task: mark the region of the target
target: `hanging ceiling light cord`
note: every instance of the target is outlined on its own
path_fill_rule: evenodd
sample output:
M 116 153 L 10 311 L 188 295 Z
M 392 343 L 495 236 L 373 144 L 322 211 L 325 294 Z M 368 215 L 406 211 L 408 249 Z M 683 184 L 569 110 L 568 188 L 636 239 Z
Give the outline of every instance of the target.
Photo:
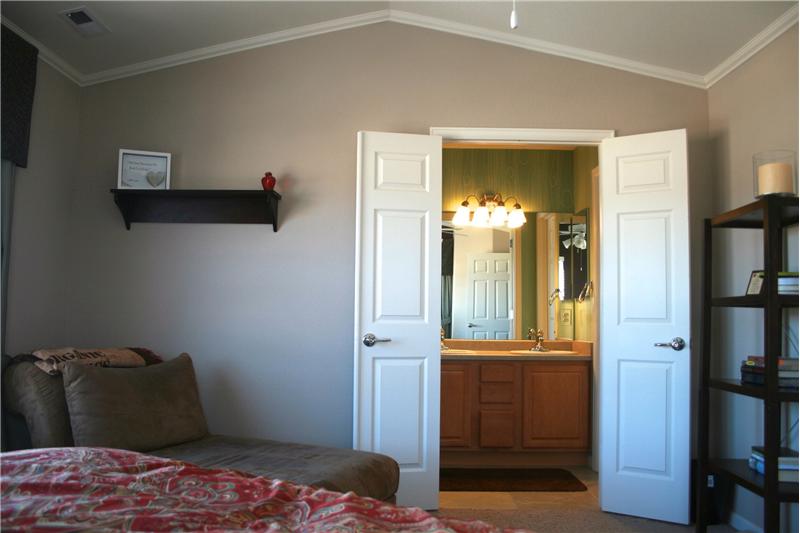
M 518 26 L 518 22 L 516 10 L 516 0 L 512 0 L 512 9 L 510 17 L 510 28 L 515 30 Z

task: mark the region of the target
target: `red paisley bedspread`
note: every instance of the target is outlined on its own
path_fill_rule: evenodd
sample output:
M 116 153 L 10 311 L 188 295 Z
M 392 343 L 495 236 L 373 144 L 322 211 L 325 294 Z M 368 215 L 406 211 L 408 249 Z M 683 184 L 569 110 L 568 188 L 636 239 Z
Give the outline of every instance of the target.
M 2 453 L 0 518 L 3 531 L 73 531 L 77 530 L 178 531 L 200 530 L 209 531 L 236 530 L 265 531 L 359 531 L 366 532 L 399 530 L 413 532 L 453 531 L 458 532 L 494 532 L 499 530 L 487 524 L 434 517 L 421 509 L 399 507 L 349 493 L 344 494 L 246 474 L 234 470 L 200 468 L 191 464 L 123 450 L 100 448 L 53 448 Z

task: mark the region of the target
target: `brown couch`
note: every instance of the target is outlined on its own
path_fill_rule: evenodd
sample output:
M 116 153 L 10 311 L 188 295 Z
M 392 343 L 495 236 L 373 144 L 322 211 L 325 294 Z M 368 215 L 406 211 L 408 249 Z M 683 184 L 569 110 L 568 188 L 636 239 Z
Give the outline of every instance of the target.
M 399 483 L 399 467 L 394 459 L 380 454 L 344 449 L 257 439 L 208 434 L 196 395 L 182 395 L 182 402 L 194 402 L 202 420 L 199 425 L 194 423 L 191 440 L 177 443 L 173 433 L 170 446 L 153 449 L 118 444 L 117 435 L 110 435 L 107 443 L 102 431 L 115 432 L 113 418 L 95 420 L 91 436 L 95 445 L 134 449 L 158 456 L 176 459 L 211 468 L 231 468 L 266 477 L 281 479 L 341 492 L 351 491 L 359 495 L 392 502 Z M 138 376 L 154 367 L 170 368 L 171 361 L 140 369 L 101 369 L 84 367 L 78 372 L 64 371 L 64 375 L 51 376 L 36 367 L 28 356 L 19 356 L 13 359 L 4 358 L 2 381 L 5 446 L 9 450 L 31 447 L 35 448 L 75 446 L 75 441 L 86 442 L 86 409 L 79 411 L 75 406 L 75 382 L 80 382 L 84 375 L 97 376 L 97 372 L 115 373 L 136 371 Z M 97 386 L 86 387 L 84 382 L 83 396 L 79 398 L 88 409 L 108 401 L 112 415 L 120 406 L 114 404 L 117 394 Z M 143 391 L 145 409 L 153 410 L 155 391 Z M 65 391 L 65 382 L 72 402 L 72 420 Z M 192 369 L 190 377 L 194 391 L 196 386 Z M 154 427 L 151 431 L 158 433 L 166 428 Z M 77 438 L 73 440 L 73 428 Z

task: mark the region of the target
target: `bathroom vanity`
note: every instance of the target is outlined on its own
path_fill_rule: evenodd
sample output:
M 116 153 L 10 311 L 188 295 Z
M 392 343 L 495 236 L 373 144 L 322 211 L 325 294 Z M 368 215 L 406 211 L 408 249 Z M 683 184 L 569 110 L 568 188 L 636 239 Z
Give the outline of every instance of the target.
M 467 341 L 447 340 L 448 349 L 442 351 L 441 378 L 441 466 L 490 466 L 494 467 L 551 464 L 571 465 L 585 464 L 590 447 L 590 379 L 592 352 L 592 343 L 577 341 L 544 341 L 550 351 L 530 352 L 530 341 Z

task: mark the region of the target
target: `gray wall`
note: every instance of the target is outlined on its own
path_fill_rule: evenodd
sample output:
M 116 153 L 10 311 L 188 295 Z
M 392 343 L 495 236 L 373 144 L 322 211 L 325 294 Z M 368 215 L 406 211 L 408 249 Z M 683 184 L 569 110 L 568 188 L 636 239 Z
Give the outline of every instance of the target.
M 65 334 L 66 316 L 71 305 L 67 297 L 68 273 L 73 256 L 69 244 L 69 227 L 72 187 L 76 175 L 79 126 L 80 88 L 39 60 L 31 126 L 28 168 L 17 168 L 9 273 L 7 339 L 7 351 L 12 354 L 45 346 L 58 346 L 70 341 Z
M 430 126 L 573 128 L 615 129 L 618 135 L 682 128 L 689 131 L 693 198 L 711 198 L 706 161 L 707 91 L 567 59 L 393 23 L 384 23 L 261 48 L 82 89 L 79 163 L 72 190 L 67 261 L 63 262 L 54 284 L 68 287 L 63 306 L 67 329 L 60 342 L 77 345 L 144 345 L 171 356 L 185 350 L 195 359 L 202 396 L 212 431 L 346 446 L 351 444 L 356 131 L 363 130 L 426 133 Z M 278 234 L 265 227 L 210 225 L 135 225 L 127 232 L 108 191 L 116 181 L 117 150 L 121 147 L 172 152 L 174 188 L 256 188 L 265 169 L 275 172 L 283 198 Z M 708 214 L 707 205 L 692 204 L 695 221 Z M 13 310 L 30 315 L 29 302 L 20 299 Z M 28 346 L 15 335 L 11 346 Z
M 708 92 L 709 132 L 712 149 L 715 199 L 714 212 L 722 212 L 753 201 L 752 155 L 759 151 L 781 148 L 798 149 L 798 34 L 796 25 L 735 71 L 713 86 Z M 712 434 L 717 437 L 716 452 L 725 457 L 748 457 L 752 445 L 763 444 L 762 402 L 737 395 L 719 394 L 714 397 L 716 410 L 721 415 Z M 715 292 L 719 295 L 743 294 L 751 270 L 763 268 L 763 242 L 760 231 L 727 230 L 720 233 L 722 246 L 715 250 L 716 278 Z M 754 310 L 729 310 L 717 319 L 715 342 L 719 341 L 717 376 L 737 378 L 741 361 L 748 355 L 763 353 L 762 311 Z M 740 488 L 736 494 L 735 519 L 743 519 L 759 526 L 762 522 L 762 499 Z M 791 331 L 785 354 L 797 356 L 797 313 L 794 309 L 785 319 Z M 784 511 L 786 531 L 797 531 L 797 506 L 786 505 Z M 787 267 L 797 271 L 797 227 L 787 240 L 793 243 L 789 250 Z M 784 427 L 788 428 L 798 417 L 796 404 L 784 412 Z M 791 445 L 797 450 L 796 430 Z

